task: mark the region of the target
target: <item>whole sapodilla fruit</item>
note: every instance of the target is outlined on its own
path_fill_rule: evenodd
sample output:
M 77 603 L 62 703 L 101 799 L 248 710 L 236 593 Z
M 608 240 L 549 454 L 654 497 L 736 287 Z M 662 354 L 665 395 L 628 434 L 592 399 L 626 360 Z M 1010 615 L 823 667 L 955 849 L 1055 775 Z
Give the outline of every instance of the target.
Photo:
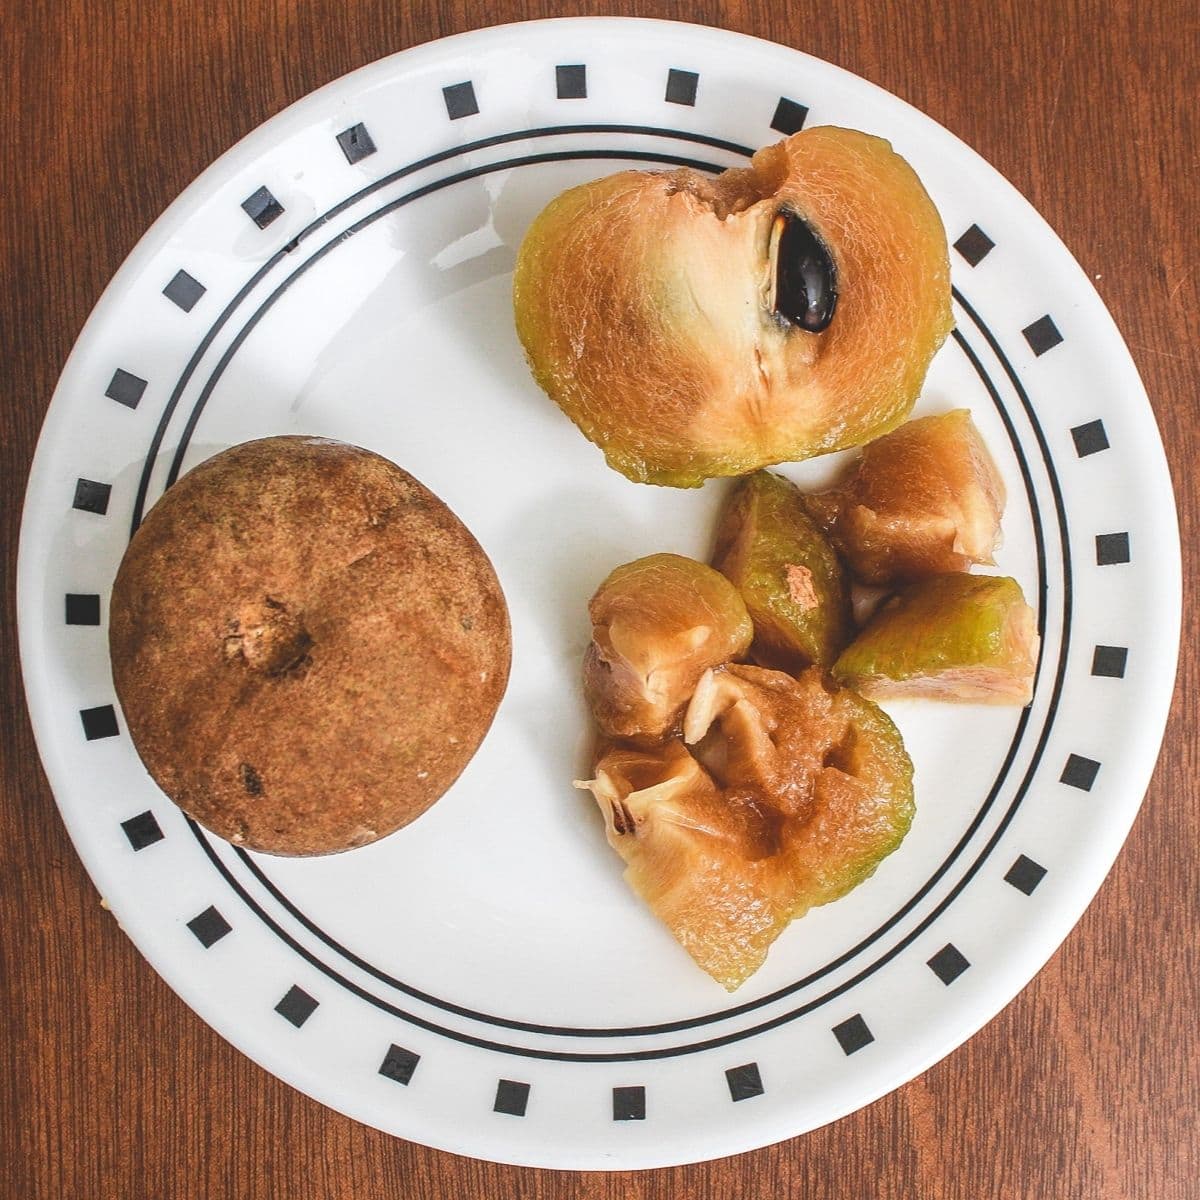
M 466 767 L 492 723 L 510 674 L 511 640 L 507 606 L 493 567 L 471 532 L 439 498 L 399 466 L 365 449 L 321 438 L 282 436 L 242 443 L 198 465 L 167 491 L 136 530 L 113 585 L 109 634 L 114 684 L 133 743 L 152 777 L 189 816 L 240 847 L 284 855 L 324 854 L 365 845 L 412 821 L 437 801 Z
M 932 358 L 953 325 L 947 244 L 940 217 L 914 171 L 883 139 L 847 129 L 816 126 L 756 152 L 749 166 L 712 177 L 692 169 L 623 172 L 568 190 L 549 204 L 533 222 L 521 246 L 514 277 L 515 325 L 538 383 L 605 454 L 609 464 L 634 481 L 684 486 L 857 445 L 892 429 L 910 413 Z

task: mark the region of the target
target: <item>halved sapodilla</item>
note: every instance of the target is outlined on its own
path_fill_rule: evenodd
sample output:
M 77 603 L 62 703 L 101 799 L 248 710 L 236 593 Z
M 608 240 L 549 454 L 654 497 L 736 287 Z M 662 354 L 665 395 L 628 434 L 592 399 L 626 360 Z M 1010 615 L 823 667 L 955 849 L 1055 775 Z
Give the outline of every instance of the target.
M 1039 647 L 1035 613 L 1026 602 L 1019 584 L 1013 578 L 949 573 L 911 584 L 883 603 L 863 631 L 839 658 L 832 672 L 842 683 L 874 699 L 914 697 L 970 702 L 1025 705 L 1031 701 Z
M 729 497 L 718 524 L 712 564 L 736 586 L 745 601 L 754 626 L 753 658 L 764 666 L 797 672 L 810 665 L 830 666 L 854 634 L 849 589 L 845 571 L 824 534 L 806 511 L 804 495 L 790 481 L 768 471 L 759 471 L 738 482 Z
M 726 578 L 710 566 L 680 555 L 659 553 L 619 566 L 606 578 L 588 604 L 593 636 L 584 657 L 584 692 L 598 726 L 606 736 L 652 741 L 665 737 L 677 727 L 698 680 L 708 668 L 745 654 L 754 631 L 742 597 Z
M 705 672 L 687 709 L 683 737 L 646 750 L 620 746 L 605 750 L 586 784 L 604 815 L 609 842 L 628 865 L 624 877 L 703 970 L 732 992 L 762 965 L 771 944 L 794 918 L 840 897 L 868 878 L 906 835 L 914 812 L 911 764 L 896 726 L 876 705 L 824 679 L 816 668 L 797 677 L 750 666 L 730 665 Z
M 952 326 L 947 240 L 939 215 L 914 171 L 884 140 L 845 128 L 815 127 L 757 151 L 749 166 L 711 176 L 687 167 L 666 172 L 627 171 L 570 189 L 551 202 L 531 224 L 520 249 L 514 277 L 515 324 L 537 382 L 603 452 L 610 465 L 634 481 L 683 486 L 860 444 L 892 428 L 909 414 L 933 356 Z
M 967 570 L 972 564 L 990 564 L 1000 538 L 1000 523 L 1005 503 L 1005 488 L 995 464 L 966 408 L 912 420 L 867 445 L 845 478 L 832 489 L 806 497 L 810 512 L 824 527 L 857 579 L 875 586 L 916 580 L 937 574 Z

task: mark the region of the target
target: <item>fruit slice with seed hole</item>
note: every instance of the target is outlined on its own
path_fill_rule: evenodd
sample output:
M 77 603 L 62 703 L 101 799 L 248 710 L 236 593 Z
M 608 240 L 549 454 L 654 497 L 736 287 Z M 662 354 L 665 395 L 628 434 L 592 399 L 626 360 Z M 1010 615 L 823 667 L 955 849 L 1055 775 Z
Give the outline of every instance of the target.
M 853 446 L 892 428 L 909 414 L 933 356 L 952 326 L 947 240 L 938 213 L 914 172 L 886 141 L 852 130 L 815 126 L 758 151 L 749 166 L 713 177 L 697 170 L 627 171 L 573 188 L 552 201 L 532 223 L 521 245 L 513 277 L 516 329 L 537 382 L 618 470 L 634 481 L 683 486 Z
M 867 445 L 848 477 L 833 489 L 808 497 L 809 509 L 828 531 L 856 577 L 864 583 L 878 585 L 915 580 L 939 573 L 968 570 L 972 564 L 991 563 L 1000 538 L 1000 521 L 1005 502 L 1005 488 L 996 467 L 967 410 L 961 409 L 912 421 Z
M 831 665 L 853 634 L 848 584 L 841 563 L 819 527 L 807 513 L 803 496 L 794 485 L 779 476 L 761 470 L 737 484 L 730 496 L 718 525 L 713 564 L 736 586 L 745 601 L 754 625 L 753 657 L 762 664 L 795 673 L 810 665 Z
M 627 863 L 626 880 L 700 966 L 730 991 L 761 966 L 770 946 L 792 919 L 842 896 L 869 877 L 906 834 L 913 816 L 912 766 L 895 725 L 876 706 L 849 691 L 824 682 L 816 669 L 795 677 L 754 667 L 733 665 L 705 673 L 688 708 L 684 736 L 697 742 L 694 753 L 678 738 L 649 749 L 613 746 L 600 755 L 592 780 L 576 785 L 590 789 L 605 818 L 608 841 Z
M 708 565 L 674 554 L 655 554 L 618 567 L 604 581 L 588 605 L 594 630 L 584 660 L 584 692 L 599 728 L 609 736 L 655 740 L 664 737 L 676 727 L 698 679 L 707 668 L 745 654 L 754 632 L 743 600 L 726 578 Z
M 1031 700 L 1039 646 L 1035 614 L 1025 600 L 1019 584 L 1009 577 L 951 574 L 913 583 L 881 605 L 868 625 L 840 657 L 832 672 L 841 682 L 874 699 L 918 697 L 955 701 L 1025 705 Z

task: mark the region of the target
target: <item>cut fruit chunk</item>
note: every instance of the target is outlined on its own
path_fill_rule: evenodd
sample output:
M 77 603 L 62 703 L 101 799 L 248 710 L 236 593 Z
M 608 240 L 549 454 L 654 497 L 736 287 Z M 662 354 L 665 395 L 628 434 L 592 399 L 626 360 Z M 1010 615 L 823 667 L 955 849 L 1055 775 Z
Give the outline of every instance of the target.
M 698 679 L 708 668 L 746 654 L 754 631 L 742 597 L 723 575 L 705 564 L 675 554 L 657 554 L 620 566 L 607 577 L 588 605 L 594 632 L 584 660 L 584 692 L 599 728 L 608 736 L 653 741 L 668 736 L 677 726 Z
M 895 725 L 873 703 L 825 681 L 815 668 L 795 679 L 780 672 L 736 665 L 705 672 L 686 715 L 685 736 L 698 742 L 694 755 L 679 738 L 650 749 L 612 747 L 601 754 L 592 780 L 578 785 L 590 789 L 605 818 L 608 840 L 627 863 L 626 880 L 701 967 L 730 991 L 760 967 L 770 946 L 792 919 L 842 896 L 871 875 L 904 838 L 913 817 L 912 766 Z
M 912 581 L 936 574 L 967 570 L 972 564 L 990 564 L 999 539 L 1005 492 L 1002 479 L 967 410 L 961 409 L 912 421 L 867 445 L 848 478 L 833 489 L 807 497 L 810 511 L 825 528 L 858 580 L 875 585 Z
M 761 664 L 795 673 L 810 665 L 830 666 L 853 635 L 848 584 L 841 563 L 820 528 L 807 513 L 803 496 L 793 484 L 777 475 L 760 470 L 739 483 L 732 493 L 719 523 L 712 563 L 740 590 L 754 625 L 753 657 Z
M 951 574 L 914 583 L 886 601 L 836 663 L 833 672 L 841 682 L 874 699 L 914 697 L 1023 706 L 1031 701 L 1039 647 L 1035 616 L 1016 581 L 1007 577 Z

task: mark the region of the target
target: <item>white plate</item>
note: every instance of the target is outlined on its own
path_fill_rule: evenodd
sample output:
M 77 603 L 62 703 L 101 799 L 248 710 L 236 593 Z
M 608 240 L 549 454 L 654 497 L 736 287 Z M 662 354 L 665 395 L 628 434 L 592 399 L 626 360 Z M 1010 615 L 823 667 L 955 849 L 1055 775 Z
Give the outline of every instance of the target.
M 1113 861 L 1144 793 L 1162 734 L 1176 663 L 1180 600 L 1178 528 L 1164 456 L 1146 396 L 1113 323 L 1079 267 L 1032 208 L 988 165 L 931 120 L 862 80 L 791 50 L 707 28 L 586 18 L 483 30 L 398 54 L 335 82 L 265 124 L 207 170 L 148 232 L 98 303 L 63 372 L 36 453 L 20 540 L 19 611 L 23 667 L 38 743 L 65 822 L 94 881 L 146 958 L 203 1018 L 268 1070 L 331 1107 L 402 1137 L 486 1159 L 553 1167 L 636 1168 L 700 1160 L 766 1144 L 834 1120 L 899 1085 L 955 1048 L 1024 986 L 1074 924 Z M 532 215 L 564 186 L 635 163 L 727 166 L 801 122 L 851 125 L 887 137 L 918 169 L 941 211 L 951 240 L 958 330 L 936 358 L 919 412 L 969 404 L 1006 476 L 1010 494 L 1000 566 L 1039 604 L 1045 646 L 1033 705 L 1027 710 L 894 704 L 917 768 L 918 816 L 908 840 L 862 888 L 789 928 L 760 972 L 732 997 L 701 973 L 626 888 L 590 800 L 571 788 L 588 734 L 577 682 L 589 594 L 613 565 L 657 549 L 704 555 L 723 483 L 683 492 L 632 485 L 615 474 L 530 380 L 513 331 L 508 290 L 515 250 Z M 333 436 L 374 448 L 416 474 L 461 514 L 495 562 L 512 610 L 515 670 L 494 729 L 459 783 L 417 824 L 371 847 L 327 859 L 295 862 L 239 853 L 190 824 L 148 779 L 125 732 L 106 657 L 107 595 L 132 526 L 176 474 L 232 443 L 281 431 Z M 804 481 L 829 472 L 821 462 L 793 472 Z

